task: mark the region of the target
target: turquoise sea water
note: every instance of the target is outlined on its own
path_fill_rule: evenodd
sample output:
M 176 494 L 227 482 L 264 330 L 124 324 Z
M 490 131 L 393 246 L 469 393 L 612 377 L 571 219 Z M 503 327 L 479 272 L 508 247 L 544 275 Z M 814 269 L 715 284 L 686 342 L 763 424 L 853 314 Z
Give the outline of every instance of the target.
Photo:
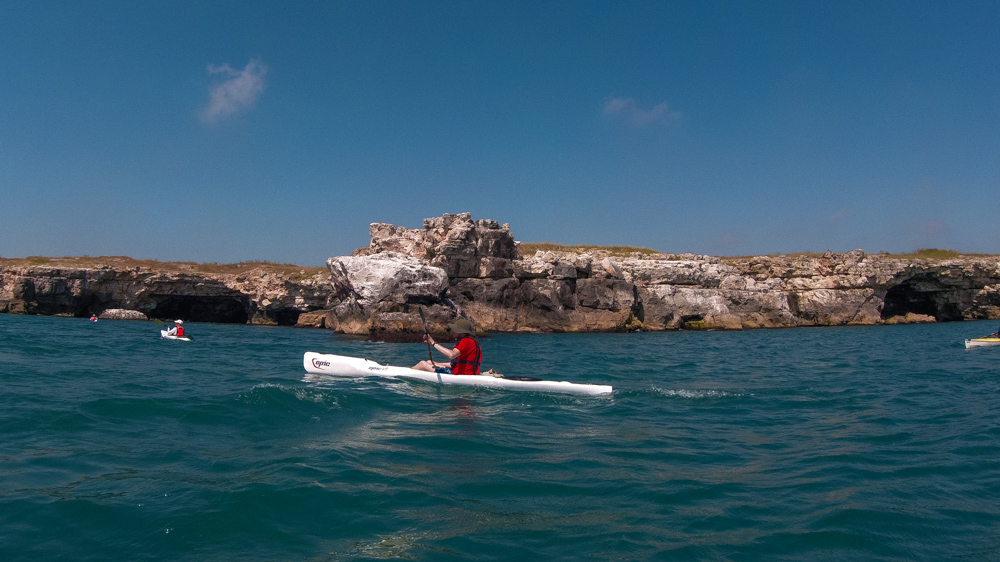
M 300 360 L 306 350 L 362 356 L 408 366 L 427 356 L 423 344 L 379 344 L 351 340 L 321 331 L 192 323 L 193 343 L 161 340 L 155 324 L 0 315 L 0 560 L 717 560 L 1000 560 L 1000 348 L 965 350 L 961 340 L 995 331 L 997 322 L 733 332 L 581 335 L 497 335 L 483 340 L 486 365 L 502 372 L 615 385 L 611 397 L 583 397 L 438 386 L 422 382 L 306 379 Z

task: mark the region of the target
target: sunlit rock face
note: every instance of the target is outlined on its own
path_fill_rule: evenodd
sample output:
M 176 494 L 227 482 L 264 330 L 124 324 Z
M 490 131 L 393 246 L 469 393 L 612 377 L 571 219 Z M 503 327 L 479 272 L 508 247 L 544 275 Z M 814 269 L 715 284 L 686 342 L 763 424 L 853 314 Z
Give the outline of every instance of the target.
M 442 268 L 427 264 L 413 257 L 393 252 L 386 252 L 365 256 L 348 256 L 331 258 L 327 262 L 331 272 L 331 282 L 335 284 L 349 285 L 361 306 L 369 307 L 378 303 L 387 302 L 399 304 L 431 304 L 441 300 L 449 285 L 448 277 Z
M 334 292 L 332 305 L 321 322 L 323 327 L 354 334 L 369 334 L 375 332 L 406 332 L 421 333 L 423 329 L 418 310 L 432 307 L 432 323 L 439 331 L 451 316 L 443 312 L 449 286 L 448 277 L 443 269 L 402 253 L 387 251 L 382 253 L 363 255 L 334 257 L 327 260 Z M 311 322 L 315 321 L 312 315 L 304 320 Z
M 424 219 L 424 229 L 409 229 L 384 223 L 374 223 L 370 226 L 371 242 L 369 249 L 371 254 L 390 252 L 408 255 L 444 270 L 449 278 L 491 277 L 508 277 L 512 261 L 518 258 L 515 242 L 507 224 L 501 225 L 493 220 L 471 220 L 471 212 Z

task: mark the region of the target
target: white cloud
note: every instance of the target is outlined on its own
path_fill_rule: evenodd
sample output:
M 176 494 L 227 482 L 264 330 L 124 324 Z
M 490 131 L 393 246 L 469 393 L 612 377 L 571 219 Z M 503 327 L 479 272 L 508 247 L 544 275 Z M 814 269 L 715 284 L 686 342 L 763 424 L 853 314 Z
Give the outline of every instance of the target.
M 251 61 L 241 70 L 234 69 L 227 64 L 221 66 L 209 65 L 208 72 L 212 75 L 220 75 L 223 80 L 212 85 L 209 90 L 209 101 L 201 115 L 203 122 L 212 123 L 253 107 L 265 87 L 264 79 L 268 69 L 261 61 L 256 59 Z
M 670 110 L 666 101 L 647 109 L 640 108 L 633 98 L 613 98 L 604 103 L 604 115 L 617 116 L 637 126 L 643 126 L 654 122 L 672 120 L 679 118 L 681 114 Z

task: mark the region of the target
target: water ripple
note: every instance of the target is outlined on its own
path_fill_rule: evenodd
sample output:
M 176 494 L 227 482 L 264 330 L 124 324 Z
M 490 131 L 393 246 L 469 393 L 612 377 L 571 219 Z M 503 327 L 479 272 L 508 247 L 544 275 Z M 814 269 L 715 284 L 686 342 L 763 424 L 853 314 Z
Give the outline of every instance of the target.
M 509 373 L 615 385 L 612 396 L 584 397 L 449 387 L 413 381 L 345 379 L 302 375 L 300 358 L 306 349 L 370 357 L 389 364 L 411 365 L 427 352 L 421 344 L 378 344 L 337 337 L 327 332 L 193 324 L 198 337 L 188 345 L 161 341 L 150 323 L 1 316 L 0 332 L 0 560 L 56 559 L 128 560 L 583 559 L 897 560 L 994 559 L 1000 551 L 1000 429 L 995 420 L 1000 407 L 1000 349 L 969 353 L 959 344 L 978 324 L 708 333 L 496 336 L 482 340 L 487 366 Z

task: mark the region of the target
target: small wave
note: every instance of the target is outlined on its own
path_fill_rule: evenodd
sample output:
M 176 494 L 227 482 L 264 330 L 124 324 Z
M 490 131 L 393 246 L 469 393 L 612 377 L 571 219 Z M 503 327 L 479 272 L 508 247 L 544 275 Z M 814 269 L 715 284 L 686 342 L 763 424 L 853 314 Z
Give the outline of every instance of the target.
M 306 402 L 331 406 L 337 406 L 337 400 L 327 392 L 317 388 L 290 387 L 275 383 L 261 383 L 254 386 L 247 392 L 241 394 L 236 398 L 239 402 L 258 405 L 275 403 L 279 404 L 291 401 L 297 402 Z
M 454 555 L 458 553 L 444 549 L 430 546 L 430 542 L 441 538 L 426 532 L 392 534 L 390 535 L 380 535 L 378 538 L 355 542 L 348 546 L 345 551 L 332 553 L 334 560 L 353 559 L 359 557 L 375 559 L 417 559 L 420 553 L 433 552 L 442 552 Z
M 675 389 L 663 389 L 653 386 L 651 389 L 653 393 L 665 396 L 693 399 L 718 398 L 727 398 L 753 396 L 753 393 L 718 390 Z

